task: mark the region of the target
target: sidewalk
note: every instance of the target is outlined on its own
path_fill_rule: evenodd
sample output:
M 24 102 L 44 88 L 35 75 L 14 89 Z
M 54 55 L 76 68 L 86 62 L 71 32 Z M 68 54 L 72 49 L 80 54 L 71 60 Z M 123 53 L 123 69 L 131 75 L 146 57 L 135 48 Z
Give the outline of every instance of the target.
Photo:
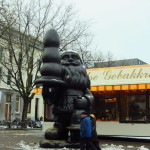
M 24 149 L 23 147 L 35 146 L 38 147 L 39 145 L 39 141 L 40 141 L 44 139 L 44 132 L 41 130 L 10 130 L 0 129 L 0 150 L 11 150 L 16 149 L 20 150 Z M 27 150 L 27 148 L 25 149 Z
M 40 148 L 39 146 L 39 142 L 45 140 L 44 136 L 45 132 L 45 130 L 52 127 L 53 126 L 53 122 L 44 122 L 43 130 L 10 130 L 0 129 L 0 150 L 57 150 L 55 149 L 45 148 Z M 119 141 L 110 141 L 100 140 L 100 142 L 102 150 L 122 150 L 122 148 L 126 150 L 149 150 L 150 148 L 150 144 L 148 143 L 138 143 Z M 64 149 L 66 148 L 61 149 L 57 149 L 58 150 L 66 150 Z M 74 150 L 76 149 L 65 149 L 67 150 Z
M 5 129 L 5 127 L 3 126 L 0 127 L 0 150 L 11 150 L 15 149 L 20 150 L 27 150 L 34 149 L 39 150 L 37 149 L 45 150 L 41 148 L 39 148 L 39 142 L 43 140 L 45 140 L 44 135 L 46 129 L 51 128 L 53 125 L 53 123 L 49 122 L 45 122 L 42 130 L 40 129 L 23 129 L 24 130 L 18 129 L 20 130 L 14 129 Z

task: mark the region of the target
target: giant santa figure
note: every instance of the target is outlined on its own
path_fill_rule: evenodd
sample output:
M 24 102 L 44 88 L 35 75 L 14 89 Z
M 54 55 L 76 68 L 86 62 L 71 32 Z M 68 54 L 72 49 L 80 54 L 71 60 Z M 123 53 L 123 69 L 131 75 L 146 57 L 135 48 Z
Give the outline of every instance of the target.
M 67 140 L 69 130 L 75 129 L 79 129 L 80 117 L 81 112 L 86 111 L 89 113 L 91 112 L 93 101 L 93 97 L 89 89 L 90 85 L 90 81 L 82 62 L 82 61 L 78 53 L 72 51 L 68 51 L 64 52 L 60 55 L 59 50 L 59 37 L 57 33 L 54 29 L 50 29 L 47 33 L 44 39 L 44 51 L 42 59 L 43 65 L 40 70 L 41 74 L 41 78 L 36 80 L 35 84 L 43 84 L 43 98 L 48 105 L 54 105 L 53 114 L 54 112 L 54 126 L 52 129 L 48 129 L 45 133 L 46 139 L 50 139 L 55 140 L 63 139 Z

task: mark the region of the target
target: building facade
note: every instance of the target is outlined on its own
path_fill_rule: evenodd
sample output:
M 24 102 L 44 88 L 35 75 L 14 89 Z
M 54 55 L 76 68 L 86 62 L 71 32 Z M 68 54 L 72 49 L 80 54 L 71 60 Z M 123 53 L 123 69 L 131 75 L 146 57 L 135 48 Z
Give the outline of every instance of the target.
M 17 118 L 22 119 L 22 114 L 23 110 L 24 102 L 19 92 L 17 92 L 10 87 L 15 87 L 15 84 L 13 84 L 14 80 L 14 78 L 12 78 L 11 72 L 12 70 L 15 76 L 16 74 L 16 77 L 19 82 L 20 78 L 21 77 L 17 74 L 19 71 L 17 73 L 18 66 L 16 65 L 14 60 L 15 58 L 19 60 L 20 56 L 20 51 L 21 51 L 19 46 L 22 45 L 20 37 L 21 39 L 24 35 L 24 39 L 26 35 L 20 33 L 12 28 L 12 36 L 10 33 L 11 39 L 13 41 L 9 41 L 7 32 L 5 29 L 5 34 L 1 35 L 0 42 L 0 94 L 0 121 L 7 120 L 11 120 L 11 121 Z M 33 37 L 28 36 L 30 40 L 28 41 L 25 48 L 23 49 L 22 50 L 24 54 L 21 59 L 23 65 L 19 67 L 22 69 L 21 72 L 23 81 L 25 86 L 27 85 L 28 76 L 27 71 L 27 69 L 29 73 L 29 70 L 34 69 L 31 75 L 33 78 L 31 77 L 31 83 L 32 81 L 33 83 L 35 75 L 37 69 L 38 71 L 38 66 L 34 67 L 31 68 L 32 64 L 35 64 L 38 60 L 40 57 L 41 52 L 42 54 L 42 45 L 41 41 L 37 41 L 35 42 Z M 44 116 L 44 106 L 43 99 L 41 95 L 42 94 L 36 94 L 33 98 L 30 104 L 29 104 L 27 117 L 33 119 L 31 120 L 36 120 L 40 118 L 42 116 Z M 9 42 L 11 42 L 15 54 L 14 58 L 9 48 Z M 2 64 L 3 61 L 7 63 L 8 63 L 8 67 L 4 67 Z M 32 62 L 31 66 L 28 67 L 26 62 Z M 34 56 L 30 55 L 32 54 L 30 50 L 35 50 Z M 25 50 L 27 46 L 28 50 L 27 54 Z M 33 45 L 34 41 L 35 43 L 33 48 Z
M 0 89 L 0 121 L 6 120 L 10 120 L 12 121 L 17 118 L 21 119 L 22 117 L 23 106 L 24 104 L 23 100 L 20 95 L 20 94 L 6 87 L 7 88 L 5 88 L 1 86 Z M 41 93 L 37 93 L 34 97 L 29 105 L 28 110 L 27 117 L 32 119 L 33 120 L 37 120 L 42 116 L 44 116 L 44 102 Z

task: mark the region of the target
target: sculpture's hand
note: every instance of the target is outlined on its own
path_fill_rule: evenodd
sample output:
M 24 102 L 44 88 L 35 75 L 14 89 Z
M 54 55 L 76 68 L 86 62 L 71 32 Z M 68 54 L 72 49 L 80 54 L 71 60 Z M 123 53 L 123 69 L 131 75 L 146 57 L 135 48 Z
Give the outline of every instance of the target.
M 60 90 L 59 88 L 51 88 L 47 86 L 43 85 L 42 95 L 44 100 L 46 104 L 50 105 L 55 104 L 56 100 L 57 101 L 58 98 L 59 100 L 58 96 L 59 98 L 59 94 L 58 94 Z
M 84 96 L 88 101 L 89 104 L 92 105 L 94 101 L 94 98 L 92 94 L 85 94 Z
M 81 96 L 77 97 L 77 99 L 75 101 L 75 108 L 79 109 L 83 109 L 88 107 L 88 103 L 86 98 Z

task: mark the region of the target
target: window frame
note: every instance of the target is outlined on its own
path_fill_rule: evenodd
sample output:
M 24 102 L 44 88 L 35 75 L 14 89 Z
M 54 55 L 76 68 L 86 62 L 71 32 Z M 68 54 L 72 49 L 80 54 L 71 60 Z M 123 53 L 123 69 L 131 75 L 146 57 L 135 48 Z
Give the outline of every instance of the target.
M 16 97 L 15 106 L 15 113 L 20 113 L 20 98 L 21 100 L 20 96 L 17 95 Z M 18 105 L 17 108 L 18 111 L 16 111 L 16 105 Z

